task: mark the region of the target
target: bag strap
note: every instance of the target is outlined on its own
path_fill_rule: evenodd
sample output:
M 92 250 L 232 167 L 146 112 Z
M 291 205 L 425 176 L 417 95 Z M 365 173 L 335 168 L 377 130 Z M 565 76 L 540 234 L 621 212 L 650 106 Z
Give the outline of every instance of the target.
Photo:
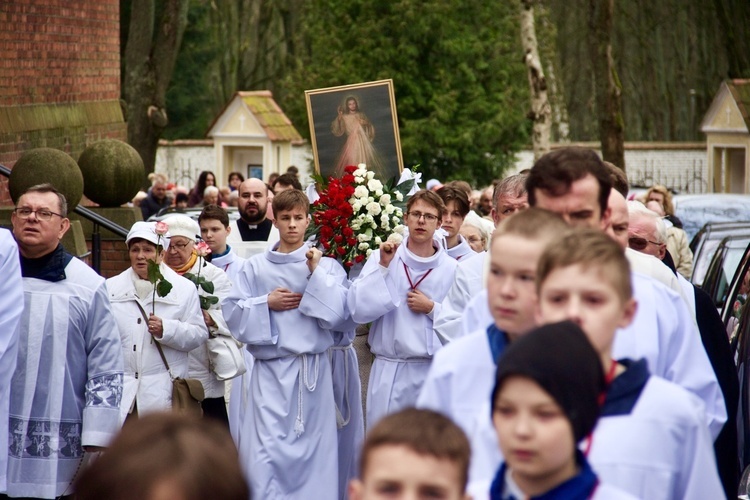
M 157 340 L 154 342 L 159 352 L 161 358 L 170 376 L 170 379 L 174 380 L 172 373 L 162 349 L 160 344 Z M 148 325 L 148 319 L 145 311 L 139 301 L 135 300 L 136 303 L 147 325 Z

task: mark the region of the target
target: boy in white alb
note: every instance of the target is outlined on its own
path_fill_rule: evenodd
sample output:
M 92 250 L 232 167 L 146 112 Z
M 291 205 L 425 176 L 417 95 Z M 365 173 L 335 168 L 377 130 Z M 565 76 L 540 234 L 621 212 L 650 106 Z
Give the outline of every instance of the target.
M 484 410 L 492 392 L 495 379 L 496 363 L 508 343 L 518 338 L 535 326 L 536 289 L 535 280 L 537 262 L 547 244 L 569 229 L 559 215 L 540 209 L 529 209 L 518 213 L 500 223 L 493 235 L 490 250 L 490 268 L 487 278 L 488 309 L 492 312 L 493 322 L 470 334 L 453 341 L 436 353 L 416 406 L 434 410 L 452 418 L 471 438 L 472 460 L 470 466 L 470 482 L 489 480 L 496 470 L 493 466 L 500 458 L 496 437 L 492 435 L 490 414 Z M 473 434 L 479 420 L 485 422 L 488 436 Z
M 326 351 L 334 344 L 334 333 L 348 318 L 346 307 L 346 276 L 342 267 L 333 259 L 323 257 L 320 251 L 305 245 L 304 235 L 308 222 L 309 201 L 301 191 L 287 190 L 273 199 L 274 223 L 280 234 L 280 242 L 264 253 L 249 258 L 237 276 L 235 288 L 223 304 L 227 322 L 232 332 L 245 343 L 255 359 L 251 380 L 250 399 L 241 434 L 240 457 L 255 496 L 266 498 L 310 498 L 333 500 L 338 498 L 337 445 L 335 408 L 329 359 Z
M 446 206 L 435 192 L 420 190 L 411 197 L 407 204 L 406 220 L 410 235 L 399 246 L 386 242 L 368 258 L 360 276 L 352 283 L 347 300 L 352 319 L 359 324 L 372 322 L 368 340 L 375 358 L 370 375 L 367 398 L 367 426 L 373 425 L 383 416 L 415 404 L 430 365 L 432 357 L 441 345 L 433 330 L 432 323 L 453 280 L 456 263 L 432 238 L 439 225 Z
M 529 332 L 511 345 L 498 362 L 496 381 L 492 396 L 492 418 L 504 460 L 488 489 L 490 500 L 560 499 L 571 500 L 633 500 L 637 498 L 601 480 L 593 470 L 585 456 L 576 446 L 593 431 L 600 410 L 598 400 L 606 386 L 599 355 L 580 328 L 569 321 L 542 326 Z M 475 500 L 483 498 L 482 492 L 471 491 Z
M 450 186 L 444 186 L 436 191 L 443 201 L 446 207 L 446 211 L 443 215 L 441 228 L 446 235 L 445 238 L 446 250 L 449 256 L 459 261 L 463 258 L 475 255 L 475 253 L 464 238 L 459 233 L 462 224 L 464 219 L 470 210 L 470 206 L 466 192 L 457 188 Z
M 551 244 L 542 255 L 537 271 L 539 306 L 539 320 L 544 323 L 571 320 L 582 328 L 600 355 L 608 386 L 597 425 L 584 446 L 584 451 L 595 472 L 605 481 L 638 497 L 659 500 L 716 499 L 725 496 L 718 475 L 711 439 L 703 412 L 703 403 L 695 396 L 675 384 L 650 374 L 645 360 L 613 360 L 611 355 L 616 329 L 625 327 L 632 321 L 637 305 L 632 297 L 629 265 L 621 246 L 598 230 L 585 229 L 569 234 Z

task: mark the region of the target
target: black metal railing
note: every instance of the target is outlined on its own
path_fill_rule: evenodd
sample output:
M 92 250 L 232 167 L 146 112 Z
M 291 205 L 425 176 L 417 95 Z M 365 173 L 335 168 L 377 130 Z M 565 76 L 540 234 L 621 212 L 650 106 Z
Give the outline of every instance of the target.
M 92 262 L 92 268 L 99 274 L 101 265 L 101 239 L 100 228 L 103 228 L 123 238 L 123 241 L 127 236 L 128 230 L 86 207 L 79 205 L 74 210 L 74 212 L 93 223 L 91 256 Z M 10 176 L 11 170 L 4 165 L 0 164 L 0 175 Z

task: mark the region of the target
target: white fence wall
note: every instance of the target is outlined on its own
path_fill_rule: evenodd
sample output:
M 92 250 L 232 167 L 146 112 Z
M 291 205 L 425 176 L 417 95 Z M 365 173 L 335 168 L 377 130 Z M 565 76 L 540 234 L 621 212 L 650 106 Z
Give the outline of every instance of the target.
M 699 143 L 672 144 L 656 143 L 634 143 L 626 146 L 625 158 L 628 177 L 632 186 L 649 186 L 656 183 L 665 185 L 681 193 L 703 193 L 708 191 L 708 168 L 705 144 Z M 164 143 L 157 149 L 156 171 L 166 174 L 170 181 L 191 189 L 202 169 L 215 171 L 215 156 L 212 140 L 196 140 L 194 141 L 175 141 L 171 143 Z M 303 185 L 309 183 L 309 173 L 308 166 L 311 165 L 312 155 L 310 144 L 306 143 L 292 148 L 292 163 L 298 167 Z M 533 165 L 533 154 L 529 149 L 518 153 L 515 168 L 509 173 L 516 173 Z M 580 145 L 594 147 L 593 142 Z M 219 179 L 221 185 L 226 183 L 227 179 Z
M 631 186 L 650 186 L 654 184 L 662 184 L 681 193 L 703 193 L 708 192 L 708 168 L 706 147 L 704 143 L 673 143 L 669 144 L 659 143 L 635 143 L 630 145 L 626 143 L 625 158 L 626 170 Z M 533 165 L 533 153 L 529 150 L 523 150 L 517 156 L 516 167 L 512 173 L 516 173 Z M 589 147 L 595 147 L 593 143 L 580 144 Z

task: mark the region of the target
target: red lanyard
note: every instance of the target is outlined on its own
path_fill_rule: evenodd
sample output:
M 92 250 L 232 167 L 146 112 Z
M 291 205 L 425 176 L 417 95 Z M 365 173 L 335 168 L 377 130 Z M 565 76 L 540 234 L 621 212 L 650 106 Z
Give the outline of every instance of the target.
M 416 290 L 417 288 L 426 277 L 431 273 L 432 269 L 432 268 L 427 271 L 416 283 L 416 284 L 412 282 L 406 263 L 403 263 L 403 267 L 408 281 L 410 286 L 411 290 Z
M 601 408 L 606 400 L 607 391 L 615 376 L 617 364 L 616 360 L 611 360 L 611 364 L 605 377 L 605 390 L 600 393 L 598 397 L 598 403 Z M 584 452 L 584 456 L 588 456 L 592 446 L 593 440 L 593 436 L 591 432 L 587 437 L 587 440 Z

